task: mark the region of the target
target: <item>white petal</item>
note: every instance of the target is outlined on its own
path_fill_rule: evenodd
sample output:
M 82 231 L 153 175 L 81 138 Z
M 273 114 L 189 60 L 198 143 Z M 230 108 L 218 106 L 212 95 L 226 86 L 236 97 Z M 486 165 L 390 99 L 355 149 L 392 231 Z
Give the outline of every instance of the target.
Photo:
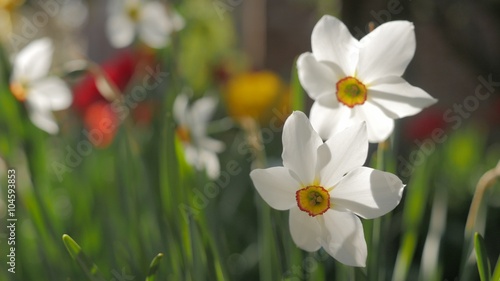
M 185 21 L 183 17 L 178 13 L 176 11 L 172 11 L 170 16 L 171 18 L 170 20 L 174 31 L 178 31 L 183 29 L 185 26 Z
M 52 41 L 48 38 L 44 38 L 33 41 L 29 44 L 18 53 L 15 59 L 14 63 L 12 80 L 26 79 L 30 81 L 36 80 L 42 78 L 48 74 L 52 59 L 53 51 L 53 46 Z
M 370 85 L 368 92 L 368 96 L 371 101 L 379 105 L 382 109 L 386 110 L 386 114 L 393 119 L 414 115 L 421 111 L 423 109 L 437 102 L 438 101 L 423 90 L 417 87 L 412 86 L 401 77 L 392 76 L 377 80 L 374 84 Z
M 187 119 L 189 99 L 187 95 L 185 94 L 179 94 L 176 98 L 173 105 L 173 116 L 176 122 L 185 126 L 187 123 Z
M 194 118 L 192 118 L 198 122 L 207 123 L 208 123 L 212 117 L 217 107 L 218 101 L 218 99 L 214 97 L 210 96 L 206 96 L 195 101 L 192 106 L 190 113 Z
M 225 146 L 224 142 L 214 139 L 205 136 L 200 139 L 196 140 L 199 144 L 200 147 L 213 152 L 218 153 L 224 151 L 225 147 Z
M 217 156 L 214 152 L 203 149 L 200 149 L 199 158 L 200 156 L 199 162 L 200 160 L 201 165 L 206 172 L 209 177 L 209 178 L 213 180 L 218 178 L 220 174 L 220 165 L 219 160 Z
M 294 178 L 289 170 L 283 167 L 273 167 L 266 169 L 256 169 L 251 172 L 250 175 L 255 187 L 260 195 L 264 200 L 268 204 L 273 208 L 279 210 L 287 210 L 297 205 L 295 196 L 298 189 L 300 189 L 300 184 Z
M 202 170 L 203 168 L 202 163 L 198 160 L 200 159 L 199 154 L 199 150 L 195 147 L 189 144 L 186 144 L 183 146 L 184 150 L 184 155 L 187 163 L 194 167 L 198 170 Z
M 140 25 L 139 26 L 141 39 L 149 46 L 155 48 L 161 48 L 166 46 L 169 40 L 169 36 L 173 29 L 173 25 L 169 20 L 166 11 L 165 7 L 159 2 L 149 2 L 144 5 L 142 13 Z
M 338 103 L 336 107 L 332 108 L 324 106 L 318 102 L 315 102 L 312 106 L 310 112 L 310 121 L 313 127 L 318 133 L 322 139 L 326 140 L 333 136 L 335 133 L 339 132 L 348 127 L 354 124 L 355 120 L 353 114 L 353 110 L 346 106 L 339 104 Z
M 290 232 L 293 240 L 298 247 L 304 250 L 311 252 L 318 251 L 321 247 L 321 237 L 322 229 L 321 225 L 316 217 L 310 217 L 307 213 L 300 210 L 300 209 L 296 207 L 291 209 L 290 208 L 289 221 Z
M 337 64 L 347 76 L 353 76 L 355 71 L 355 67 L 357 63 L 359 50 L 358 48 L 359 43 L 350 33 L 346 26 L 341 21 L 334 17 L 325 15 L 320 20 L 313 29 L 311 41 L 313 54 L 319 62 L 325 60 Z
M 334 109 L 338 107 L 340 103 L 339 102 L 335 91 L 333 92 L 324 93 L 315 99 L 317 103 L 325 107 Z
M 346 265 L 353 266 L 364 267 L 366 263 L 367 253 L 367 248 L 362 225 L 360 219 L 350 212 L 342 212 L 335 210 L 330 210 L 323 214 L 325 227 L 325 231 L 322 238 L 322 246 L 325 250 L 328 253 L 338 261 Z
M 297 59 L 297 66 L 299 79 L 301 84 L 312 99 L 316 99 L 323 94 L 330 94 L 335 97 L 336 87 L 336 82 L 342 74 L 335 73 L 333 69 L 321 62 L 318 62 L 312 53 L 304 53 Z
M 218 102 L 217 98 L 208 96 L 199 99 L 194 102 L 189 111 L 188 119 L 190 123 L 189 125 L 193 134 L 195 138 L 203 138 L 206 134 L 206 128 L 216 109 Z
M 394 128 L 394 120 L 387 116 L 382 109 L 369 101 L 366 101 L 363 105 L 354 107 L 356 113 L 354 114 L 362 120 L 366 121 L 367 125 L 368 137 L 369 142 L 376 143 L 384 141 L 389 137 L 392 132 Z
M 349 210 L 364 218 L 370 219 L 378 217 L 383 215 L 394 209 L 399 203 L 401 199 L 404 187 L 405 186 L 398 177 L 390 173 L 372 169 L 367 167 L 360 167 L 348 173 L 330 193 L 331 201 L 335 207 L 336 205 Z
M 50 110 L 45 108 L 45 106 L 40 107 L 39 105 L 33 103 L 29 100 L 27 100 L 27 105 L 29 113 L 29 117 L 34 125 L 50 134 L 54 134 L 58 133 L 59 129 L 54 117 Z
M 294 111 L 285 122 L 282 135 L 283 145 L 283 150 L 282 157 L 284 166 L 297 174 L 303 185 L 309 185 L 313 183 L 317 176 L 315 170 L 317 157 L 316 153 L 318 148 L 323 142 L 319 136 L 314 130 L 305 114 L 299 111 Z
M 125 7 L 126 9 L 126 4 L 136 4 L 134 3 L 129 3 L 134 1 L 113 0 L 109 0 L 108 5 L 108 10 L 111 15 L 122 13 L 123 14 L 126 12 Z
M 188 162 L 192 166 L 199 171 L 206 171 L 207 175 L 212 179 L 216 179 L 220 173 L 220 164 L 219 160 L 217 156 L 214 152 L 198 147 L 197 147 L 188 144 L 184 146 L 184 153 L 187 164 Z
M 111 14 L 107 22 L 107 33 L 110 40 L 112 46 L 116 48 L 121 48 L 125 47 L 129 45 L 133 42 L 135 33 L 135 27 L 133 22 L 129 19 L 127 15 L 123 14 Z
M 62 110 L 67 108 L 71 105 L 72 99 L 72 95 L 70 90 L 63 80 L 57 77 L 50 77 L 38 81 L 31 86 L 31 95 L 36 95 L 35 99 L 41 98 L 46 99 L 49 104 L 52 111 Z
M 368 143 L 366 125 L 364 122 L 352 126 L 336 134 L 325 143 L 324 146 L 318 149 L 318 167 L 320 175 L 320 182 L 325 187 L 331 187 L 337 184 L 345 174 L 363 165 L 366 160 L 368 151 Z
M 363 83 L 368 84 L 377 79 L 388 76 L 401 76 L 411 60 L 415 52 L 416 46 L 414 27 L 412 23 L 405 21 L 391 21 L 383 24 L 360 40 L 361 45 L 359 53 L 359 58 L 357 74 Z

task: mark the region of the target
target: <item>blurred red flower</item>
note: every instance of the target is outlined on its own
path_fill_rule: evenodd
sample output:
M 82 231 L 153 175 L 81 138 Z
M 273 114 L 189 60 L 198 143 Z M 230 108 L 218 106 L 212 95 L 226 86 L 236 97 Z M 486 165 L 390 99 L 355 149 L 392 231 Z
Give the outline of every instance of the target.
M 84 120 L 84 124 L 88 131 L 87 135 L 91 143 L 95 146 L 101 148 L 107 147 L 113 140 L 118 128 L 119 124 L 120 123 L 116 114 L 111 107 L 111 104 L 104 101 L 97 101 L 89 106 L 85 111 Z
M 122 92 L 123 92 L 131 79 L 135 71 L 135 68 L 139 60 L 139 56 L 129 51 L 125 51 L 120 53 L 108 61 L 104 62 L 101 66 L 102 71 L 106 74 L 107 78 Z M 83 80 L 74 87 L 74 98 L 73 105 L 80 113 L 84 114 L 88 107 L 98 101 L 106 101 L 99 91 L 96 85 L 95 74 L 88 73 L 83 79 Z
M 419 140 L 423 140 L 428 138 L 432 136 L 433 131 L 438 128 L 446 130 L 447 126 L 448 126 L 443 117 L 444 111 L 438 108 L 432 107 L 422 111 L 421 113 L 415 116 L 408 119 L 405 124 L 403 132 L 406 139 L 410 141 Z
M 76 110 L 82 115 L 86 129 L 90 132 L 89 137 L 90 141 L 97 147 L 103 148 L 108 146 L 112 141 L 117 131 L 120 121 L 116 113 L 109 102 L 101 94 L 96 84 L 96 78 L 94 74 L 88 73 L 74 88 L 74 96 L 73 105 Z M 100 67 L 111 83 L 122 93 L 124 91 L 134 75 L 136 66 L 139 62 L 140 56 L 129 51 L 125 51 L 118 54 L 110 60 L 103 63 Z

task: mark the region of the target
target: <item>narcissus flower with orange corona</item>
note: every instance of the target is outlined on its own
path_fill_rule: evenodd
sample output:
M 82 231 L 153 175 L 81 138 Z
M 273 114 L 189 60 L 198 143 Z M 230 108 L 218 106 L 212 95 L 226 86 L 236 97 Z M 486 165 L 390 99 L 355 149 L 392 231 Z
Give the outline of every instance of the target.
M 283 130 L 283 167 L 253 170 L 250 176 L 260 196 L 273 208 L 279 210 L 290 210 L 289 225 L 292 238 L 299 248 L 312 252 L 324 248 L 326 252 L 339 261 L 350 266 L 365 266 L 367 255 L 367 247 L 361 222 L 358 216 L 368 219 L 379 217 L 394 209 L 400 202 L 404 186 L 399 178 L 392 174 L 362 166 L 367 158 L 368 144 L 366 126 L 364 122 L 348 128 L 324 142 L 313 128 L 303 112 L 294 112 L 286 121 Z
M 217 98 L 207 96 L 196 100 L 190 107 L 188 95 L 184 94 L 180 94 L 176 99 L 173 106 L 173 116 L 177 124 L 176 133 L 183 145 L 186 161 L 195 168 L 200 171 L 206 171 L 207 175 L 212 179 L 218 178 L 220 171 L 220 164 L 217 154 L 223 151 L 225 147 L 224 143 L 218 140 L 208 137 L 206 131 L 210 120 L 215 111 L 217 104 Z
M 254 119 L 263 125 L 275 114 L 284 115 L 288 115 L 290 110 L 289 91 L 288 86 L 282 81 L 278 75 L 270 71 L 246 72 L 235 76 L 228 80 L 226 87 L 225 96 L 226 104 L 229 115 L 237 121 L 246 118 Z
M 395 21 L 382 24 L 359 41 L 352 36 L 346 26 L 339 20 L 331 16 L 324 16 L 316 25 L 313 30 L 311 39 L 312 53 L 305 53 L 300 56 L 297 63 L 300 82 L 311 98 L 315 100 L 310 113 L 311 122 L 320 135 L 324 139 L 354 123 L 365 121 L 368 129 L 368 138 L 370 142 L 380 142 L 386 140 L 392 132 L 394 127 L 394 119 L 414 115 L 437 101 L 422 89 L 412 86 L 401 77 L 414 55 L 416 47 L 414 28 L 412 23 L 405 21 Z
M 155 48 L 162 48 L 169 44 L 171 33 L 181 30 L 184 26 L 184 20 L 177 12 L 168 10 L 161 2 L 157 1 L 129 0 L 111 0 L 109 7 L 110 16 L 107 25 L 107 30 L 108 36 L 112 45 L 117 48 L 122 48 L 131 44 L 134 40 L 136 36 L 144 43 L 150 47 Z
M 54 52 L 52 41 L 46 37 L 32 42 L 22 49 L 15 57 L 13 67 L 12 75 L 10 79 L 10 89 L 12 93 L 19 101 L 24 102 L 28 110 L 31 121 L 39 128 L 51 134 L 56 134 L 59 129 L 52 112 L 62 110 L 67 108 L 71 105 L 72 99 L 71 92 L 63 80 L 58 77 L 53 76 L 49 76 L 49 70 L 52 62 L 53 50 Z

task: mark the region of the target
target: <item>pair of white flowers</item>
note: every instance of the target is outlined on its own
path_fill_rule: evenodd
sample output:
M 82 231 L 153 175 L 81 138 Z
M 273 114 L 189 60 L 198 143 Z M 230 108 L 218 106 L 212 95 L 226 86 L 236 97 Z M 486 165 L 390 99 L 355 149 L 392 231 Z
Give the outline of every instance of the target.
M 390 22 L 381 25 L 359 41 L 353 37 L 342 22 L 332 16 L 324 16 L 316 25 L 312 33 L 312 53 L 305 53 L 300 56 L 297 63 L 300 82 L 314 102 L 310 115 L 310 122 L 302 112 L 294 112 L 285 123 L 283 131 L 283 167 L 253 170 L 250 175 L 259 194 L 273 208 L 279 210 L 290 210 L 289 223 L 292 238 L 299 247 L 307 251 L 315 251 L 322 248 L 338 261 L 351 266 L 365 266 L 367 255 L 367 247 L 360 218 L 372 219 L 381 216 L 394 209 L 401 201 L 404 185 L 396 175 L 361 166 L 366 162 L 369 142 L 380 142 L 386 140 L 393 131 L 395 119 L 415 114 L 437 101 L 421 89 L 410 85 L 401 77 L 414 54 L 416 45 L 413 25 L 405 21 Z
M 110 0 L 109 11 L 110 15 L 107 24 L 107 30 L 108 36 L 112 45 L 117 48 L 122 48 L 131 44 L 134 40 L 136 36 L 147 45 L 153 48 L 162 48 L 169 44 L 171 33 L 179 30 L 184 27 L 184 20 L 177 12 L 168 10 L 161 2 L 157 1 L 127 0 Z

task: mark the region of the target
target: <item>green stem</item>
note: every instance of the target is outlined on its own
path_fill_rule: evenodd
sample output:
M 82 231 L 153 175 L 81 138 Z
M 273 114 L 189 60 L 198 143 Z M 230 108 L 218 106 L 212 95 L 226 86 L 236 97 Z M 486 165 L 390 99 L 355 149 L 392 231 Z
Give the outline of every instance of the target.
M 486 202 L 483 199 L 486 191 L 490 189 L 496 182 L 499 177 L 500 179 L 500 160 L 496 166 L 496 167 L 486 172 L 478 181 L 467 219 L 464 238 L 464 253 L 462 256 L 460 280 L 470 280 L 473 269 L 475 267 L 474 263 L 469 262 L 469 257 L 474 249 L 473 238 L 474 231 L 484 235 L 484 227 L 479 227 L 477 222 L 481 215 L 486 216 L 486 206 L 482 203 Z
M 373 220 L 371 230 L 371 237 L 369 250 L 368 267 L 368 276 L 369 280 L 379 280 L 380 274 L 379 270 L 383 265 L 384 260 L 382 258 L 383 255 L 380 255 L 381 243 L 381 233 L 384 228 L 382 218 L 377 218 Z M 376 169 L 381 170 L 385 170 L 385 153 L 388 146 L 388 141 L 384 141 L 386 142 L 379 143 L 376 156 Z
M 260 280 L 267 280 L 271 281 L 281 279 L 281 273 L 282 273 L 275 234 L 273 230 L 273 223 L 271 218 L 272 210 L 257 194 L 255 199 L 258 211 L 259 234 L 258 238 L 259 252 L 259 256 L 260 260 L 259 264 Z M 255 159 L 253 163 L 253 168 L 266 168 L 267 159 L 260 132 L 259 126 L 255 120 L 249 118 L 241 121 L 241 124 L 247 134 L 247 140 L 249 144 L 253 149 Z

